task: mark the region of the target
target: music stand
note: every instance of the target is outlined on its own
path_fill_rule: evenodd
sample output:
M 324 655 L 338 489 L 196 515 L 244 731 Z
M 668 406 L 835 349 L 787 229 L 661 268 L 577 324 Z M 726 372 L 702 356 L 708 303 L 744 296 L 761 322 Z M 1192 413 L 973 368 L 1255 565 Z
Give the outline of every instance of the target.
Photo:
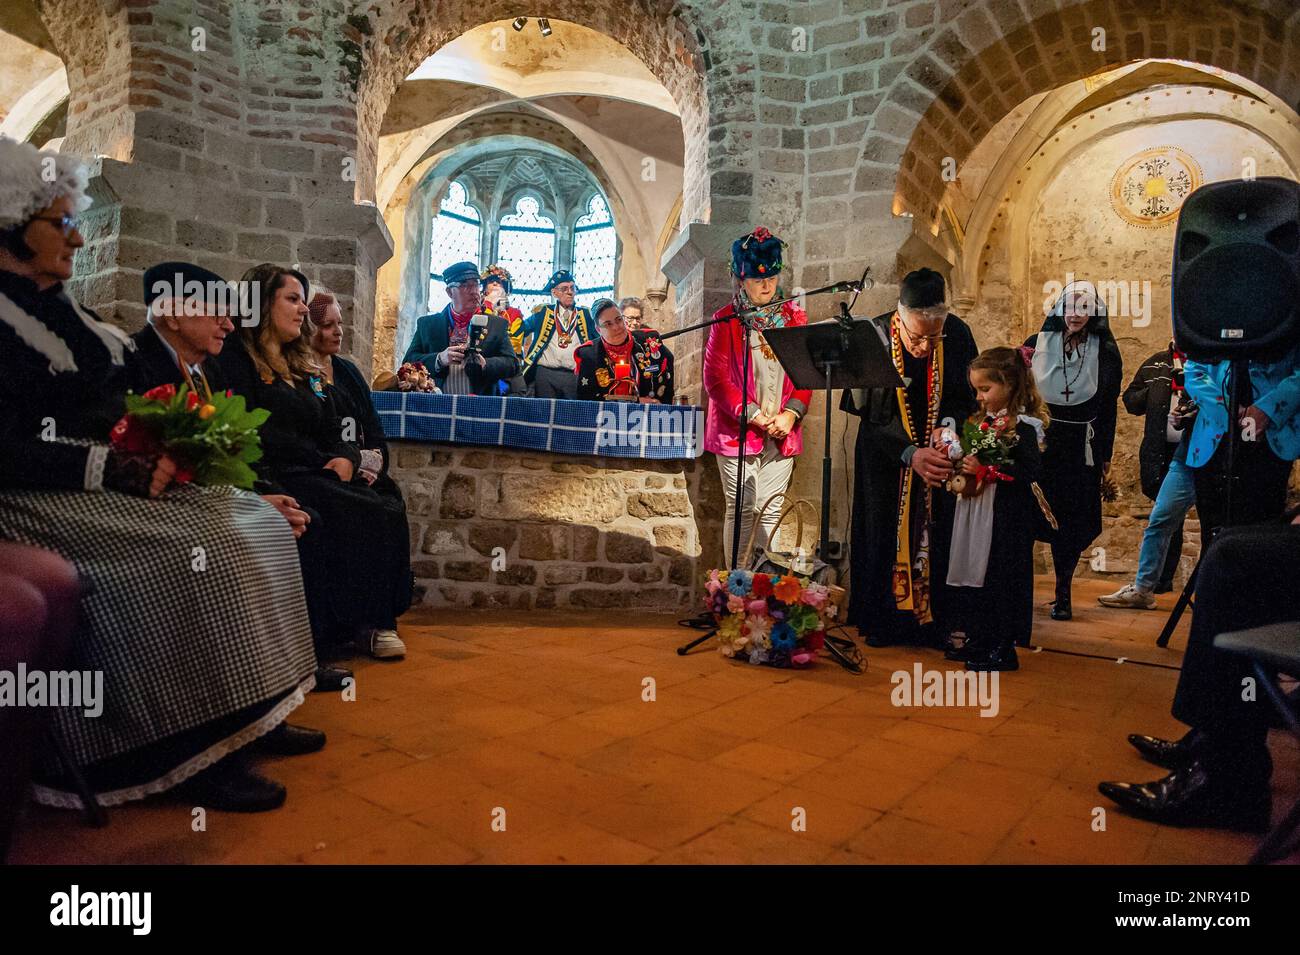
M 789 378 L 801 390 L 825 389 L 826 413 L 822 470 L 822 501 L 819 558 L 829 563 L 830 507 L 832 460 L 831 456 L 832 389 L 897 389 L 905 386 L 886 349 L 885 343 L 873 322 L 867 319 L 854 319 L 848 315 L 846 304 L 841 303 L 842 316 L 838 319 L 809 325 L 767 329 L 762 333 Z

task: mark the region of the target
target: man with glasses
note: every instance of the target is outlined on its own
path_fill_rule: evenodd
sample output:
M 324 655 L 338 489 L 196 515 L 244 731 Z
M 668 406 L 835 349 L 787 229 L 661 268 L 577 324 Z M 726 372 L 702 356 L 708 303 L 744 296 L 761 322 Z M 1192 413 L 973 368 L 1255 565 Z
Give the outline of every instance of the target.
M 519 367 L 509 336 L 506 320 L 498 315 L 487 316 L 487 323 L 481 337 L 471 330 L 473 316 L 481 313 L 482 289 L 478 268 L 470 261 L 450 265 L 444 271 L 443 276 L 450 302 L 440 312 L 421 317 L 403 362 L 422 362 L 433 376 L 441 391 L 450 394 L 496 395 L 501 381 L 515 376 Z
M 586 308 L 574 304 L 577 288 L 573 275 L 566 270 L 558 270 L 552 276 L 544 290 L 554 295 L 554 301 L 545 305 L 538 305 L 522 323 L 524 337 L 533 336 L 532 343 L 524 356 L 523 376 L 532 387 L 535 398 L 577 399 L 578 386 L 576 367 L 576 353 L 579 346 L 596 339 L 598 335 L 594 320 Z
M 957 427 L 976 409 L 976 400 L 968 381 L 968 366 L 978 353 L 970 328 L 947 309 L 944 278 L 938 273 L 925 267 L 910 273 L 902 280 L 897 310 L 871 319 L 905 383 L 904 389 L 861 389 L 844 392 L 841 408 L 861 418 L 855 453 L 855 486 L 851 539 L 851 591 L 848 622 L 857 627 L 872 647 L 919 640 L 939 646 L 946 635 L 936 623 L 935 599 L 946 577 L 947 543 L 951 533 L 953 498 L 935 491 L 953 472 L 946 455 L 932 446 L 935 432 L 944 426 Z

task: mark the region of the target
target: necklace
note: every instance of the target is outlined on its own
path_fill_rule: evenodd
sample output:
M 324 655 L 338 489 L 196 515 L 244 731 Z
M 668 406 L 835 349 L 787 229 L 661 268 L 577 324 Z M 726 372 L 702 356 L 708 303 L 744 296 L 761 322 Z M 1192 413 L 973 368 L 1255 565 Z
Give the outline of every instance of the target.
M 1078 355 L 1077 369 L 1073 377 L 1070 376 L 1070 363 L 1069 358 L 1071 351 L 1063 347 L 1063 375 L 1065 379 L 1065 384 L 1062 393 L 1068 405 L 1072 392 L 1071 385 L 1078 381 L 1084 371 L 1088 341 L 1088 337 L 1085 336 L 1081 345 L 1074 353 Z
M 566 325 L 561 315 L 561 307 L 557 307 L 555 314 L 559 344 L 562 349 L 567 349 L 571 344 L 578 323 L 576 309 L 570 312 L 570 322 Z

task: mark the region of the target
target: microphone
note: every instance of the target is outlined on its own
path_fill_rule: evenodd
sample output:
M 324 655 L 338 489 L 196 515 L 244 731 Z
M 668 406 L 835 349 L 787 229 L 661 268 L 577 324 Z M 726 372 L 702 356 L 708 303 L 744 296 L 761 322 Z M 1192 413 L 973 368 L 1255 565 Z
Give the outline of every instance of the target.
M 479 344 L 486 332 L 490 315 L 480 313 L 474 315 L 470 321 L 468 346 L 467 352 L 479 352 Z

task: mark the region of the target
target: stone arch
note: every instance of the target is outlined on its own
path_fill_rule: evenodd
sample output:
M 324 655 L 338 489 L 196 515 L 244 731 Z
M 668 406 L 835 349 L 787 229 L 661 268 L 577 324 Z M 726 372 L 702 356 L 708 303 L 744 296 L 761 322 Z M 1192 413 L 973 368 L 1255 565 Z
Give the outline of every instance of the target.
M 917 232 L 935 234 L 940 227 L 943 157 L 951 157 L 959 168 L 977 144 L 1003 116 L 1033 95 L 1135 60 L 1171 57 L 1221 68 L 1260 85 L 1290 104 L 1300 103 L 1300 51 L 1295 40 L 1300 30 L 1300 10 L 1283 0 L 1171 0 L 1138 5 L 1127 0 L 1085 0 L 1057 9 L 1055 2 L 1028 2 L 1025 6 L 987 1 L 963 8 L 954 2 L 941 28 L 933 29 L 904 70 L 901 66 L 876 113 L 874 127 L 860 158 L 858 183 L 866 191 L 891 190 L 894 213 L 912 213 Z M 1105 50 L 1093 50 L 1094 31 L 1104 30 Z
M 709 202 L 707 164 L 709 112 L 702 58 L 687 24 L 671 14 L 675 6 L 666 0 L 645 0 L 617 5 L 568 0 L 561 2 L 518 2 L 514 0 L 490 0 L 448 8 L 428 0 L 383 0 L 355 24 L 364 42 L 357 45 L 360 65 L 357 99 L 359 167 L 373 169 L 375 144 L 387 105 L 402 80 L 427 58 L 456 37 L 486 23 L 508 20 L 520 15 L 575 23 L 615 39 L 642 62 L 671 94 L 681 116 L 686 147 L 686 180 L 691 183 L 687 215 L 706 220 Z

